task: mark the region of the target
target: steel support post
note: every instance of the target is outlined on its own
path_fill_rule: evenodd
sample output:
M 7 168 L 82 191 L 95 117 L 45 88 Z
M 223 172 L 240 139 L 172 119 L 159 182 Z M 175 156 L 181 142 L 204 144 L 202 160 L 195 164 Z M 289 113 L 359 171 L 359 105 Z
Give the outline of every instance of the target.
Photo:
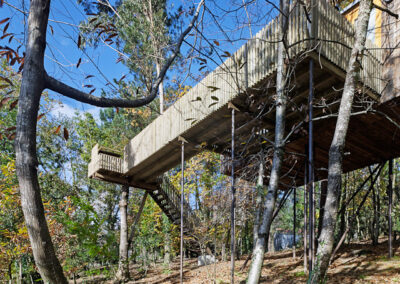
M 184 142 L 182 139 L 181 144 L 181 194 L 180 207 L 181 211 L 180 218 L 180 283 L 183 283 L 183 228 L 184 224 L 183 224 L 184 204 Z
M 303 230 L 304 234 L 303 238 L 304 250 L 304 255 L 303 259 L 304 263 L 304 272 L 306 273 L 308 268 L 307 261 L 308 252 L 307 235 L 307 219 L 308 221 L 307 214 L 308 209 L 307 194 L 308 175 L 307 170 L 307 159 L 305 159 L 304 166 L 304 193 L 304 213 Z M 306 154 L 307 152 L 307 146 L 305 150 Z
M 235 145 L 235 110 L 232 106 L 231 137 L 231 283 L 234 284 L 235 258 L 235 207 L 236 199 L 234 169 L 234 163 L 235 151 L 234 153 Z
M 313 100 L 314 92 L 313 87 L 314 64 L 312 59 L 310 59 L 309 66 L 309 86 L 308 109 L 308 121 L 309 119 L 308 128 L 308 182 L 309 204 L 309 270 L 311 274 L 313 268 L 314 260 L 314 215 L 315 217 L 314 208 L 314 156 L 313 133 Z

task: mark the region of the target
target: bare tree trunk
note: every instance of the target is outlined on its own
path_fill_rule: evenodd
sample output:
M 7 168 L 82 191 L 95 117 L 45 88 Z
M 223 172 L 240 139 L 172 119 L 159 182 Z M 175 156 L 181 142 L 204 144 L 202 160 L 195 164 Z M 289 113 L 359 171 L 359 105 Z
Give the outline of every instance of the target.
M 272 219 L 275 207 L 275 205 L 284 150 L 284 142 L 285 120 L 287 100 L 286 87 L 286 72 L 284 36 L 288 25 L 289 7 L 289 0 L 280 0 L 280 10 L 283 14 L 280 15 L 279 36 L 282 37 L 280 42 L 278 44 L 278 52 L 276 86 L 277 95 L 276 106 L 275 139 L 273 161 L 267 194 L 264 202 L 262 220 L 259 230 L 257 240 L 253 248 L 252 261 L 249 272 L 247 283 L 258 283 L 261 275 L 261 271 Z
M 267 244 L 267 252 L 273 253 L 274 252 L 275 252 L 274 242 L 274 238 L 276 231 L 274 230 L 269 230 Z
M 8 269 L 9 283 L 11 284 L 13 279 L 12 268 L 13 260 L 11 260 L 8 265 Z
M 155 38 L 154 33 L 155 30 L 152 7 L 153 4 L 151 0 L 149 0 L 148 3 L 148 7 L 149 11 L 148 15 L 148 19 L 150 23 L 151 27 L 150 34 L 152 42 L 153 49 L 155 50 L 157 58 L 155 60 L 157 78 L 160 74 L 161 70 L 160 58 L 162 57 L 161 52 L 162 49 L 157 39 Z M 164 110 L 164 92 L 163 81 L 161 81 L 159 85 L 159 89 L 158 94 L 159 92 L 160 110 L 160 114 L 163 114 Z
M 122 188 L 121 197 L 119 205 L 120 213 L 120 233 L 119 256 L 119 266 L 116 275 L 117 280 L 126 281 L 129 277 L 129 273 L 128 250 L 128 231 L 127 216 L 127 212 L 129 196 L 129 186 L 125 184 Z
M 254 218 L 255 218 L 253 230 L 253 247 L 254 247 L 257 241 L 259 228 L 262 209 L 262 198 L 264 194 L 264 179 L 265 165 L 264 154 L 262 150 L 260 153 L 260 161 L 256 191 L 256 195 L 255 214 Z
M 322 228 L 318 244 L 316 265 L 312 274 L 309 280 L 310 283 L 321 283 L 324 281 L 333 247 L 334 243 L 334 233 L 336 222 L 338 202 L 341 188 L 342 162 L 345 143 L 351 112 L 357 79 L 357 74 L 360 68 L 358 61 L 359 56 L 362 56 L 365 44 L 369 18 L 372 7 L 372 0 L 360 0 L 359 13 L 355 26 L 355 43 L 352 49 L 348 67 L 346 77 L 333 139 L 329 151 L 328 180 L 328 188 Z
M 222 241 L 221 244 L 221 259 L 224 263 L 226 260 L 226 246 L 224 241 Z
M 165 235 L 164 242 L 164 263 L 165 265 L 169 265 L 171 260 L 171 241 L 170 234 L 168 231 Z
M 46 44 L 46 37 L 47 23 L 50 5 L 50 0 L 32 0 L 30 3 L 30 10 L 28 20 L 28 37 L 24 67 L 19 98 L 17 121 L 17 128 L 15 144 L 17 174 L 20 188 L 21 200 L 22 208 L 31 244 L 35 262 L 44 281 L 52 283 L 67 283 L 60 264 L 56 256 L 51 238 L 46 221 L 40 191 L 37 174 L 38 163 L 36 151 L 36 124 L 41 94 L 45 87 L 45 74 L 43 61 Z
M 146 200 L 148 195 L 148 192 L 146 191 L 143 197 L 138 211 L 136 215 L 135 214 L 135 218 L 131 227 L 131 231 L 129 235 L 128 241 L 128 245 L 127 250 L 129 251 L 130 248 L 133 240 L 136 227 L 139 222 Z
M 28 37 L 19 99 L 15 142 L 16 168 L 20 188 L 21 204 L 35 261 L 44 282 L 55 283 L 67 283 L 60 264 L 56 256 L 46 221 L 40 191 L 37 172 L 38 162 L 36 151 L 36 126 L 41 95 L 45 87 L 70 98 L 99 107 L 113 107 L 132 108 L 142 106 L 151 102 L 157 95 L 159 85 L 163 80 L 167 71 L 179 53 L 183 40 L 193 27 L 197 19 L 204 1 L 201 0 L 190 23 L 178 38 L 177 43 L 171 56 L 166 59 L 154 84 L 148 96 L 134 100 L 130 100 L 115 98 L 103 98 L 75 89 L 52 77 L 47 74 L 44 67 L 44 57 L 46 45 L 46 35 L 50 5 L 50 0 L 31 0 L 28 21 Z
M 159 91 L 160 109 L 160 114 L 163 114 L 164 112 L 164 107 L 165 109 L 164 102 L 164 91 L 163 82 L 161 81 L 159 85 Z M 161 71 L 160 63 L 156 59 L 156 71 L 157 76 L 159 76 Z
M 372 230 L 372 243 L 373 245 L 377 245 L 378 244 L 379 228 L 379 223 L 378 208 L 377 203 L 378 199 L 377 198 L 376 188 L 375 186 L 372 190 L 373 212 L 374 212 Z
M 380 214 L 381 210 L 380 195 L 379 188 L 380 182 L 380 178 L 378 175 L 377 185 L 376 189 L 377 189 L 376 210 L 377 217 L 377 221 L 375 230 L 377 240 L 377 244 L 379 244 L 379 239 L 380 231 Z
M 18 283 L 21 284 L 23 283 L 23 279 L 21 278 L 23 278 L 22 269 L 22 258 L 20 258 L 19 261 L 19 270 Z

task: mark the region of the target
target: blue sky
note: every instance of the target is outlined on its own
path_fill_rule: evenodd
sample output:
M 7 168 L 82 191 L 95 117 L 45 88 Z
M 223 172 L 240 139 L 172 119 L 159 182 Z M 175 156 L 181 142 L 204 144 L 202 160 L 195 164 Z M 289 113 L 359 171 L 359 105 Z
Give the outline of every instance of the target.
M 93 85 L 98 89 L 94 94 L 98 95 L 100 89 L 107 88 L 106 83 L 114 78 L 120 78 L 128 73 L 127 68 L 121 63 L 116 63 L 117 53 L 108 47 L 100 45 L 97 49 L 87 48 L 83 51 L 77 48 L 78 28 L 79 23 L 87 18 L 81 6 L 77 4 L 76 0 L 52 0 L 51 5 L 50 18 L 48 31 L 45 64 L 47 72 L 52 76 L 76 88 L 85 90 L 82 85 L 88 84 Z M 215 0 L 206 0 L 206 4 L 209 10 L 216 14 L 214 18 L 208 13 L 204 14 L 202 27 L 205 35 L 211 41 L 218 40 L 220 52 L 225 50 L 232 52 L 242 45 L 244 41 L 270 21 L 271 17 L 270 8 L 265 1 L 255 1 L 247 10 L 239 8 L 243 1 Z M 59 106 L 53 110 L 53 114 L 61 113 L 70 116 L 76 111 L 82 112 L 89 111 L 97 118 L 100 109 L 74 101 L 54 93 L 50 93 L 52 97 L 62 102 L 64 107 Z M 0 10 L 0 19 L 8 17 L 12 18 L 9 31 L 18 34 L 19 39 L 23 40 L 24 20 L 24 14 L 5 4 Z M 171 10 L 183 5 L 184 9 L 198 1 L 170 0 L 167 5 Z M 22 10 L 28 11 L 29 0 L 10 0 L 6 2 Z M 199 65 L 194 60 L 190 71 L 192 75 L 199 75 Z M 173 70 L 168 74 L 171 81 L 176 75 Z M 208 69 L 213 70 L 217 65 L 209 62 Z M 188 52 L 189 48 L 186 44 L 182 49 L 183 53 Z M 185 83 L 191 85 L 196 83 L 192 80 L 186 80 Z M 75 68 L 80 57 L 82 62 L 79 68 Z M 95 77 L 85 80 L 86 75 L 94 75 Z M 231 13 L 226 13 L 227 9 L 238 11 Z M 193 37 L 189 37 L 187 41 L 191 41 Z M 247 23 L 250 18 L 251 25 Z M 189 16 L 186 21 L 190 20 Z

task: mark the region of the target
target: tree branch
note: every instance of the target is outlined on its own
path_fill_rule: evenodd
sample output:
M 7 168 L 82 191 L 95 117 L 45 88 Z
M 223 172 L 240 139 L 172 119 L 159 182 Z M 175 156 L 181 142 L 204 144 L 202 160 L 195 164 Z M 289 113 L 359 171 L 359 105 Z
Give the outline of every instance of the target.
M 394 13 L 388 9 L 385 8 L 375 4 L 376 3 L 373 3 L 373 7 L 377 9 L 383 11 L 381 12 L 385 12 L 391 16 L 397 19 L 399 18 L 399 15 L 395 13 Z
M 165 76 L 167 71 L 179 53 L 180 52 L 180 48 L 187 34 L 192 30 L 199 15 L 200 10 L 204 3 L 204 0 L 201 0 L 197 7 L 196 12 L 187 28 L 183 31 L 178 40 L 174 49 L 173 53 L 165 62 L 155 82 L 150 90 L 150 94 L 143 98 L 133 100 L 104 98 L 98 97 L 84 92 L 67 85 L 60 81 L 46 74 L 45 76 L 46 84 L 46 88 L 65 96 L 76 100 L 85 103 L 100 107 L 109 107 L 132 108 L 139 107 L 147 104 L 154 100 L 157 95 L 159 86 Z

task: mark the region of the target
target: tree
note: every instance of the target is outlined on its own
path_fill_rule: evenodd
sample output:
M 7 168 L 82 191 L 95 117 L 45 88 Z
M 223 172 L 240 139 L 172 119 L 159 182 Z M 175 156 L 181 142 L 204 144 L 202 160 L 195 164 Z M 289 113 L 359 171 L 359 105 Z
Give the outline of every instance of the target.
M 162 64 L 166 55 L 171 52 L 172 40 L 179 17 L 179 14 L 167 14 L 167 4 L 165 0 L 151 0 L 141 1 L 125 0 L 117 3 L 113 7 L 109 1 L 101 2 L 81 1 L 83 6 L 93 14 L 93 11 L 98 11 L 97 15 L 89 17 L 88 21 L 81 24 L 82 42 L 82 46 L 91 45 L 96 47 L 101 43 L 108 45 L 114 45 L 119 55 L 118 62 L 123 62 L 129 69 L 134 79 L 134 89 L 140 89 L 149 94 L 156 78 L 160 75 Z M 159 87 L 159 93 L 160 113 L 163 113 L 164 107 L 164 86 L 161 80 Z
M 119 265 L 116 277 L 119 280 L 126 281 L 129 277 L 129 273 L 128 250 L 128 232 L 127 215 L 127 211 L 129 195 L 129 186 L 125 184 L 122 188 L 120 201 L 119 205 L 120 211 L 120 233 L 119 256 Z
M 324 282 L 334 244 L 334 232 L 336 223 L 338 206 L 342 179 L 342 166 L 343 154 L 353 101 L 356 90 L 357 78 L 357 74 L 360 69 L 359 59 L 363 54 L 366 38 L 369 18 L 373 2 L 370 0 L 360 0 L 359 14 L 355 26 L 355 42 L 351 52 L 349 63 L 346 72 L 346 77 L 334 134 L 329 151 L 328 180 L 328 186 L 322 227 L 317 250 L 316 264 L 309 280 L 312 283 L 320 283 Z
M 133 75 L 135 80 L 130 87 L 137 90 L 141 89 L 148 94 L 153 86 L 153 79 L 160 75 L 162 62 L 167 49 L 169 39 L 167 22 L 171 22 L 171 17 L 167 17 L 165 0 L 156 0 L 140 1 L 124 0 L 115 7 L 111 6 L 110 2 L 98 3 L 86 2 L 82 3 L 88 8 L 94 5 L 97 5 L 97 10 L 101 11 L 100 15 L 93 16 L 88 21 L 81 29 L 88 43 L 96 45 L 102 41 L 107 44 L 114 42 L 119 50 L 120 56 L 118 60 L 123 62 L 130 70 Z M 120 254 L 119 267 L 116 276 L 120 281 L 128 278 L 128 242 L 127 215 L 129 192 L 129 187 L 123 185 L 121 194 L 120 207 Z M 164 88 L 162 80 L 159 86 L 160 113 L 163 113 L 164 105 Z M 101 35 L 106 38 L 104 41 L 100 35 Z M 122 148 L 122 145 L 116 148 Z
M 44 67 L 44 57 L 46 45 L 46 34 L 50 9 L 50 0 L 31 0 L 30 5 L 28 23 L 28 34 L 19 101 L 15 144 L 17 176 L 19 181 L 21 196 L 21 202 L 35 261 L 44 281 L 52 283 L 67 283 L 60 264 L 56 256 L 48 227 L 46 222 L 37 173 L 36 135 L 37 129 L 36 124 L 40 99 L 43 91 L 47 88 L 63 95 L 82 102 L 102 107 L 111 107 L 132 108 L 141 106 L 150 102 L 156 97 L 159 84 L 163 79 L 168 69 L 178 54 L 183 40 L 195 24 L 203 2 L 200 3 L 189 25 L 182 33 L 178 39 L 173 53 L 165 62 L 148 96 L 133 100 L 101 98 L 73 88 L 48 75 Z
M 287 99 L 288 94 L 287 87 L 287 63 L 285 62 L 286 54 L 285 48 L 286 32 L 288 26 L 289 6 L 289 1 L 285 0 L 280 0 L 280 11 L 279 30 L 278 34 L 280 38 L 278 45 L 278 56 L 276 82 L 276 92 L 277 96 L 276 103 L 275 134 L 273 160 L 267 193 L 263 206 L 263 210 L 261 222 L 259 225 L 258 236 L 253 248 L 252 262 L 250 268 L 247 283 L 258 283 L 261 274 L 261 270 L 272 220 L 275 207 L 276 198 L 279 184 L 280 173 L 283 161 L 284 149 L 285 122 Z

